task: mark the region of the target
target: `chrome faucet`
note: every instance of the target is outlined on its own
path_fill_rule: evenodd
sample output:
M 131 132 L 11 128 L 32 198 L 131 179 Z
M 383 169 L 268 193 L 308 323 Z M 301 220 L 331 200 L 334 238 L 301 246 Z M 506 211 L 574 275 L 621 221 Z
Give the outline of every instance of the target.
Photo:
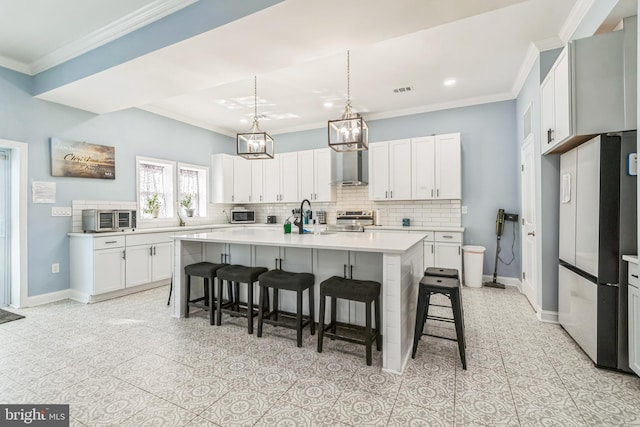
M 308 205 L 310 210 L 311 207 L 310 202 L 308 199 L 304 199 L 301 203 L 300 210 L 300 215 L 299 219 L 294 220 L 294 225 L 298 227 L 299 231 L 299 235 L 304 233 L 304 220 L 303 222 L 304 213 L 303 208 L 305 201 Z

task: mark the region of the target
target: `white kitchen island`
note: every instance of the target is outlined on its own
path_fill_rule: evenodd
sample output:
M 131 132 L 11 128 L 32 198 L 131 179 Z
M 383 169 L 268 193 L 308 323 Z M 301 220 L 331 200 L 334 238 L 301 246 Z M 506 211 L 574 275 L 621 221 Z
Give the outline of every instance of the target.
M 418 284 L 423 274 L 423 240 L 425 236 L 421 234 L 364 232 L 325 234 L 284 234 L 281 228 L 239 228 L 220 229 L 209 233 L 175 235 L 175 272 L 174 283 L 173 316 L 183 317 L 182 304 L 186 296 L 183 285 L 185 265 L 201 261 L 220 262 L 273 268 L 277 265 L 286 271 L 314 273 L 316 282 L 315 291 L 319 296 L 319 283 L 334 275 L 379 281 L 382 285 L 383 370 L 391 372 L 401 373 L 411 354 Z M 364 308 L 355 303 L 344 302 L 339 311 L 338 320 L 360 323 Z M 295 307 L 295 299 L 287 301 L 285 292 L 281 292 L 281 308 Z M 317 307 L 320 299 L 316 297 L 315 302 Z

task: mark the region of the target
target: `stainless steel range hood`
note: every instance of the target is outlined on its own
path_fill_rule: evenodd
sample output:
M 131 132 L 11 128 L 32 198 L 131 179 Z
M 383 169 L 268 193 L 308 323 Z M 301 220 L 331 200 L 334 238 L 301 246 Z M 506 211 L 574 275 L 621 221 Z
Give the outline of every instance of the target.
M 339 152 L 335 158 L 336 166 L 335 164 L 337 179 L 332 185 L 345 187 L 350 186 L 363 186 L 368 185 L 368 151 L 358 151 L 354 152 Z

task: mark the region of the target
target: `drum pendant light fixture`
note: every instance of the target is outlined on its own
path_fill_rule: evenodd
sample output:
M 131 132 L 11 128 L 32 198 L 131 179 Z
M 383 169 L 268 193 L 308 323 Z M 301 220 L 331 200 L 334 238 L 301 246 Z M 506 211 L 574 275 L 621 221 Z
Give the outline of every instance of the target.
M 248 133 L 237 133 L 237 155 L 250 160 L 261 159 L 274 159 L 274 139 L 268 134 L 260 130 L 258 121 L 257 106 L 257 77 L 254 75 L 254 119 L 252 127 Z
M 368 127 L 365 121 L 359 114 L 352 111 L 350 95 L 350 52 L 347 50 L 347 100 L 344 112 L 340 119 L 328 121 L 328 145 L 334 150 L 339 152 L 352 151 L 362 151 L 368 149 Z

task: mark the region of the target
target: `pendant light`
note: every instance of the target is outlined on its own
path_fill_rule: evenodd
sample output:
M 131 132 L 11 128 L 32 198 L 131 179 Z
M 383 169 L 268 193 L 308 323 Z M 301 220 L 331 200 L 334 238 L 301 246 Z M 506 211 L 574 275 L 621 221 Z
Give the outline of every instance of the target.
M 365 121 L 359 114 L 352 111 L 350 93 L 350 52 L 347 50 L 347 100 L 344 112 L 340 119 L 328 121 L 328 141 L 329 147 L 338 152 L 353 151 L 362 151 L 368 149 L 368 127 Z
M 274 159 L 274 139 L 268 134 L 260 130 L 258 121 L 257 106 L 257 77 L 254 75 L 254 119 L 252 127 L 248 133 L 237 133 L 237 155 L 250 160 L 261 159 Z

